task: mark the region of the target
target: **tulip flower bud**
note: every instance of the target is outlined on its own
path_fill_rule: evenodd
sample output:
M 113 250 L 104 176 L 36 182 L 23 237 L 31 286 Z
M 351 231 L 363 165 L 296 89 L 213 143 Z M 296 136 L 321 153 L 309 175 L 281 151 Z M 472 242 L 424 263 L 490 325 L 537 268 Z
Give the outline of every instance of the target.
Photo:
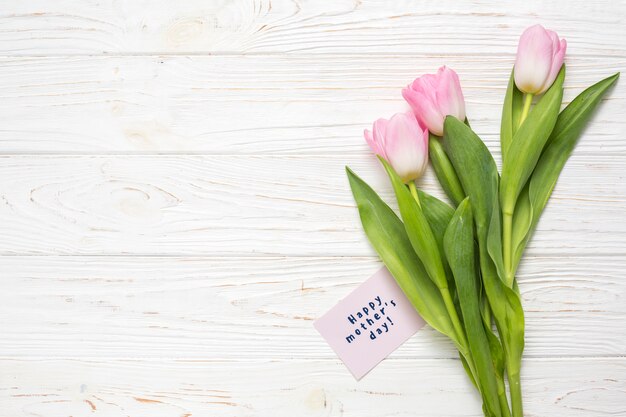
M 413 114 L 409 113 L 397 113 L 388 120 L 380 119 L 373 123 L 373 131 L 365 130 L 363 135 L 373 152 L 388 161 L 405 183 L 412 181 L 420 177 L 425 171 L 428 161 L 428 131 L 420 126 Z
M 451 115 L 464 122 L 466 116 L 465 111 L 465 103 L 458 76 L 453 70 L 444 66 L 438 69 L 437 74 L 427 74 L 416 79 L 402 91 L 402 95 L 412 108 L 416 118 L 422 125 L 427 127 L 430 132 L 437 136 L 443 136 L 443 130 L 445 117 Z
M 535 25 L 526 29 L 520 37 L 514 69 L 514 78 L 517 88 L 522 92 L 535 95 L 545 92 L 552 84 L 556 78 L 563 63 L 566 50 L 567 44 L 565 39 L 559 40 L 558 35 L 553 31 L 547 30 L 540 25 Z

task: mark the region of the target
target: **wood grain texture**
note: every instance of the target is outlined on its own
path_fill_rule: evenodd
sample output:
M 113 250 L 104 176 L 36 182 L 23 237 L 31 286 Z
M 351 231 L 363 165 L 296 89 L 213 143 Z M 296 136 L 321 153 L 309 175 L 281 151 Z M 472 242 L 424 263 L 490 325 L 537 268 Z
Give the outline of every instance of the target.
M 133 0 L 35 1 L 0 1 L 0 417 L 123 416 L 187 417 L 198 416 L 480 416 L 479 402 L 447 341 L 430 329 L 422 329 L 358 384 L 312 327 L 312 322 L 381 266 L 363 234 L 342 166 L 349 165 L 391 202 L 390 184 L 360 136 L 374 119 L 405 109 L 399 89 L 417 76 L 446 64 L 459 72 L 472 125 L 499 161 L 498 135 L 501 106 L 519 35 L 529 24 L 542 23 L 568 39 L 565 103 L 590 84 L 626 67 L 626 2 L 572 0 L 550 2 L 341 0 L 330 2 L 298 0 L 189 0 L 182 2 Z M 522 264 L 518 277 L 527 317 L 527 344 L 523 369 L 526 417 L 593 417 L 626 415 L 626 215 L 626 85 L 621 80 L 604 100 L 563 173 Z M 442 196 L 430 172 L 420 183 L 426 190 Z
M 384 53 L 394 52 L 428 54 L 448 53 L 463 54 L 476 50 L 487 55 L 509 53 L 514 50 L 520 33 L 529 24 L 541 22 L 562 33 L 577 47 L 573 53 L 605 56 L 622 51 L 626 31 L 623 19 L 626 11 L 624 2 L 592 2 L 581 0 L 562 2 L 529 1 L 521 3 L 500 2 L 496 0 L 468 1 L 404 1 L 344 0 L 329 2 L 293 0 L 221 0 L 209 1 L 197 0 L 174 3 L 166 0 L 144 1 L 76 1 L 54 2 L 37 0 L 25 2 L 13 2 L 2 10 L 1 21 L 0 51 L 6 55 L 45 54 L 160 53 L 300 53 L 304 54 L 365 52 Z
M 389 358 L 359 383 L 354 381 L 339 361 L 299 360 L 266 362 L 260 361 L 148 361 L 139 359 L 124 361 L 59 360 L 52 359 L 38 360 L 0 359 L 0 407 L 5 414 L 34 417 L 63 415 L 90 416 L 139 416 L 152 415 L 179 416 L 214 415 L 239 417 L 284 415 L 378 417 L 382 415 L 460 417 L 482 417 L 479 399 L 456 360 L 408 360 Z M 622 358 L 575 359 L 540 359 L 527 361 L 522 377 L 527 401 L 525 415 L 529 417 L 548 416 L 586 417 L 591 416 L 621 416 L 626 414 L 626 360 Z M 41 375 L 55 375 L 42 380 Z
M 370 256 L 375 255 L 364 235 L 345 175 L 343 164 L 348 164 L 374 186 L 388 202 L 394 202 L 388 180 L 374 157 L 353 155 L 329 156 L 221 156 L 6 156 L 0 158 L 0 227 L 3 231 L 0 246 L 1 254 L 78 254 L 243 255 Z M 529 255 L 562 254 L 566 255 L 623 254 L 626 247 L 626 184 L 623 180 L 626 155 L 579 157 L 570 161 L 528 251 Z M 441 195 L 431 174 L 420 182 L 425 189 Z
M 335 355 L 313 328 L 312 321 L 324 313 L 382 265 L 374 258 L 259 257 L 253 258 L 70 257 L 36 257 L 2 257 L 0 271 L 6 291 L 0 292 L 0 357 L 119 358 L 150 358 L 231 360 L 309 358 L 333 359 Z M 623 258 L 607 257 L 570 258 L 562 257 L 525 258 L 519 277 L 527 323 L 526 358 L 622 355 L 626 336 L 626 306 L 623 301 L 626 285 L 621 272 L 626 266 Z M 424 328 L 394 354 L 396 358 L 457 358 L 449 341 L 429 328 Z
M 445 64 L 459 72 L 467 102 L 468 116 L 474 128 L 499 159 L 499 122 L 505 90 L 513 63 L 513 50 L 504 56 L 457 55 L 397 56 L 360 55 L 356 56 L 220 56 L 78 57 L 0 58 L 0 153 L 81 153 L 127 153 L 278 154 L 370 154 L 361 134 L 375 119 L 407 109 L 399 91 L 420 74 L 428 73 Z M 576 151 L 584 154 L 625 155 L 626 122 L 622 116 L 626 110 L 626 84 L 618 83 L 605 100 Z M 626 67 L 626 54 L 603 58 L 600 66 L 596 57 L 569 57 L 564 101 L 568 102 L 586 87 Z

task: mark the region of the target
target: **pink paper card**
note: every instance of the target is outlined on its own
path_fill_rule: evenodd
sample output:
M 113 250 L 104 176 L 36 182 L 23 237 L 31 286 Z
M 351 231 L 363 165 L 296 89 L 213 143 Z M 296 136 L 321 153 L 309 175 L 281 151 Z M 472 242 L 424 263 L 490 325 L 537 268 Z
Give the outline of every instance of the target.
M 386 268 L 382 268 L 325 314 L 314 322 L 314 326 L 329 344 L 357 380 L 361 379 L 382 360 L 408 339 L 425 324 Z

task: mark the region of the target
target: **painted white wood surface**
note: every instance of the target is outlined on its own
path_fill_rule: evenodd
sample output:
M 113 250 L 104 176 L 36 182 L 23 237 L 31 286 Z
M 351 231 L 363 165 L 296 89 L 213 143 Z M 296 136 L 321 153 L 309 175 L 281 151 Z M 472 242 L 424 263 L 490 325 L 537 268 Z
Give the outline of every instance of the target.
M 0 57 L 2 127 L 0 131 L 0 152 L 5 153 L 122 154 L 184 153 L 251 155 L 289 155 L 370 154 L 364 141 L 354 140 L 373 119 L 405 109 L 400 90 L 418 74 L 431 72 L 444 63 L 457 70 L 462 80 L 471 124 L 498 156 L 499 124 L 502 101 L 515 50 L 514 44 L 508 53 L 490 55 L 485 66 L 486 56 L 475 51 L 461 55 L 323 55 L 279 55 L 122 56 Z M 626 152 L 621 135 L 626 129 L 626 121 L 612 116 L 624 111 L 625 90 L 619 86 L 612 91 L 577 151 L 602 155 Z M 604 56 L 600 66 L 596 56 L 575 56 L 569 59 L 564 98 L 566 104 L 587 86 L 626 67 L 626 53 Z
M 12 290 L 0 294 L 0 303 L 5 311 L 0 351 L 11 357 L 98 358 L 164 358 L 209 359 L 268 358 L 328 359 L 333 354 L 312 327 L 312 321 L 379 267 L 376 258 L 336 257 L 204 257 L 56 256 L 36 257 L 4 256 L 0 270 L 4 285 Z M 623 302 L 626 284 L 618 270 L 626 267 L 624 260 L 607 256 L 579 258 L 556 256 L 529 259 L 520 272 L 521 289 L 527 313 L 528 330 L 526 354 L 528 358 L 621 355 L 626 329 L 621 324 L 626 316 L 626 306 Z M 393 355 L 398 358 L 456 358 L 456 354 L 444 337 L 429 329 L 424 329 Z
M 367 54 L 395 52 L 417 54 L 464 54 L 474 49 L 489 55 L 508 53 L 515 47 L 520 32 L 531 22 L 548 23 L 577 45 L 573 54 L 596 54 L 602 56 L 623 52 L 624 20 L 624 5 L 622 1 L 550 1 L 532 0 L 517 4 L 495 0 L 467 1 L 444 0 L 440 1 L 406 0 L 338 0 L 330 2 L 307 0 L 194 0 L 174 4 L 167 0 L 140 0 L 130 1 L 101 0 L 51 2 L 44 0 L 21 2 L 4 0 L 2 14 L 2 37 L 0 48 L 7 55 L 98 54 L 177 53 L 182 54 L 231 53 L 297 53 L 310 54 L 363 52 Z
M 420 332 L 357 384 L 312 328 L 312 321 L 380 267 L 362 232 L 342 167 L 347 163 L 390 199 L 391 193 L 383 174 L 360 136 L 373 119 L 405 109 L 399 90 L 414 77 L 446 64 L 458 70 L 467 100 L 469 120 L 499 160 L 498 137 L 500 108 L 519 33 L 529 24 L 544 23 L 569 40 L 566 103 L 586 86 L 626 66 L 626 3 L 604 1 L 506 2 L 342 1 L 37 1 L 0 1 L 0 417 L 41 416 L 479 416 L 481 407 L 448 343 L 429 328 Z M 527 416 L 626 416 L 626 182 L 626 88 L 621 80 L 602 105 L 565 169 L 520 269 L 520 285 L 527 314 L 527 345 L 524 372 Z M 421 183 L 429 191 L 441 196 L 430 173 Z
M 480 417 L 479 398 L 470 382 L 460 377 L 458 360 L 387 359 L 365 379 L 357 383 L 336 359 L 250 360 L 225 361 L 193 360 L 157 360 L 135 359 L 128 360 L 36 359 L 26 361 L 12 358 L 3 361 L 3 372 L 15 375 L 0 399 L 0 406 L 6 415 L 59 416 L 210 416 L 255 417 L 261 415 L 333 416 L 352 415 L 375 417 L 392 415 L 430 417 Z M 626 358 L 580 358 L 576 359 L 540 359 L 528 362 L 523 371 L 526 402 L 526 415 L 583 417 L 594 416 L 623 416 L 626 399 L 623 382 L 626 377 Z

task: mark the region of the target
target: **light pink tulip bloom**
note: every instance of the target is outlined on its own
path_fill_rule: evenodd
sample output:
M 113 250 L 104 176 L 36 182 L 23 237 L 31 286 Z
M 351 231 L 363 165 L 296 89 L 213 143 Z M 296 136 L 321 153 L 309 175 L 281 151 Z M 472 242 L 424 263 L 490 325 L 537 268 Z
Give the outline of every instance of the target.
M 536 94 L 540 94 L 546 91 L 552 84 L 556 78 L 560 70 L 563 63 L 566 51 L 567 43 L 565 39 L 559 40 L 558 35 L 554 31 L 548 30 L 540 25 L 535 25 L 526 29 L 520 37 L 514 69 L 514 78 L 517 88 L 524 93 Z
M 443 65 L 436 74 L 427 74 L 414 80 L 412 83 L 402 90 L 402 95 L 412 108 L 415 115 L 419 122 L 435 135 L 439 136 L 443 136 L 443 130 L 445 117 L 451 115 L 464 122 L 466 116 L 464 99 L 458 76 L 455 72 Z
M 372 131 L 364 130 L 364 136 L 373 152 L 388 161 L 405 183 L 419 178 L 425 171 L 428 161 L 428 130 L 422 128 L 414 116 L 410 113 L 397 113 L 388 120 L 382 118 L 374 122 Z

